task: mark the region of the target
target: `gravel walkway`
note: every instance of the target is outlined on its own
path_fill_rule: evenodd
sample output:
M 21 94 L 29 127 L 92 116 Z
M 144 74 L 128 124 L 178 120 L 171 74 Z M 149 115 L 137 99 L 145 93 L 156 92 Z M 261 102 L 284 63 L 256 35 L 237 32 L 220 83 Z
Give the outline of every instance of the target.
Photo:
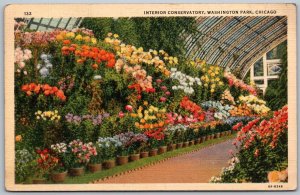
M 224 142 L 211 146 L 195 152 L 179 156 L 157 164 L 135 171 L 116 177 L 111 178 L 103 181 L 99 181 L 98 183 L 207 183 L 212 176 L 220 175 L 219 174 L 223 166 L 227 166 L 227 163 L 230 158 L 229 150 L 234 150 L 234 146 L 232 144 L 232 139 Z

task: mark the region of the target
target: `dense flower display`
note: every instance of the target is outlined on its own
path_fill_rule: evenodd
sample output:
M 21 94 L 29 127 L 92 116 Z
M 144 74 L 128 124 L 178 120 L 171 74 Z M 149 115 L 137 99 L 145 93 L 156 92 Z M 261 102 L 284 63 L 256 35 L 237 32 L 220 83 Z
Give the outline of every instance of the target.
M 225 71 L 224 73 L 224 77 L 227 78 L 229 85 L 230 86 L 234 86 L 242 90 L 248 91 L 250 94 L 255 95 L 257 94 L 256 89 L 253 87 L 244 83 L 243 81 L 239 79 L 230 72 L 229 71 Z
M 255 87 L 244 82 L 218 65 L 211 65 L 199 59 L 189 61 L 169 54 L 161 48 L 144 50 L 144 48 L 131 45 L 120 40 L 118 35 L 110 33 L 104 40 L 97 39 L 92 31 L 82 28 L 70 30 L 57 30 L 46 32 L 24 31 L 22 24 L 16 25 L 15 38 L 15 113 L 16 123 L 15 127 L 16 161 L 16 181 L 20 183 L 29 178 L 32 167 L 37 167 L 37 173 L 44 177 L 54 170 L 60 172 L 93 164 L 113 162 L 117 157 L 145 152 L 184 142 L 209 139 L 229 135 L 232 128 L 237 134 L 236 146 L 241 145 L 240 153 L 251 151 L 251 157 L 258 159 L 265 155 L 264 146 L 271 153 L 281 154 L 278 148 L 284 148 L 281 143 L 287 133 L 287 106 L 274 113 L 266 106 L 266 102 L 258 97 Z M 237 156 L 233 164 L 223 170 L 222 175 L 234 172 L 246 158 Z M 220 183 L 225 179 L 221 176 L 212 180 Z M 254 179 L 247 175 L 247 182 Z M 35 153 L 37 148 L 46 148 Z M 240 182 L 239 177 L 235 182 Z
M 21 86 L 22 91 L 26 93 L 29 97 L 30 96 L 34 94 L 39 94 L 41 93 L 46 96 L 52 95 L 58 98 L 63 101 L 67 100 L 66 99 L 66 96 L 65 96 L 63 91 L 59 89 L 55 86 L 51 86 L 47 84 L 41 84 L 31 83 L 29 84 L 25 84 Z

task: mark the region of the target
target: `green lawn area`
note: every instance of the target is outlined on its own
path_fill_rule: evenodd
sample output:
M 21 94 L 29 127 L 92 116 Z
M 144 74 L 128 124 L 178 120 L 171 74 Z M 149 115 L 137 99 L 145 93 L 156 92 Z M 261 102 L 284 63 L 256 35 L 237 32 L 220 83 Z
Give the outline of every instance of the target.
M 111 169 L 103 170 L 95 173 L 91 173 L 87 171 L 84 175 L 76 177 L 67 177 L 64 183 L 67 184 L 82 184 L 105 178 L 109 176 L 112 176 L 124 172 L 135 169 L 154 163 L 168 158 L 177 156 L 196 150 L 204 148 L 208 146 L 223 142 L 227 140 L 231 139 L 235 137 L 235 134 L 232 134 L 232 135 L 220 138 L 207 141 L 203 143 L 185 148 L 177 149 L 179 150 L 170 151 L 166 153 L 152 157 L 144 158 L 137 161 L 131 162 L 127 164 L 121 166 L 117 166 Z

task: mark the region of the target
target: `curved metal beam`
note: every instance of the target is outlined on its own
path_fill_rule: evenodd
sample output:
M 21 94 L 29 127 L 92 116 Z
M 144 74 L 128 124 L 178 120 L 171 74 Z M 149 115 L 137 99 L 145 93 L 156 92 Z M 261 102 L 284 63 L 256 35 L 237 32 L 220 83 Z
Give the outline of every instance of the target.
M 280 37 L 285 34 L 286 34 L 286 29 L 284 28 L 276 32 L 269 37 L 265 40 L 254 47 L 249 53 L 239 60 L 238 60 L 229 68 L 233 68 L 237 65 L 235 64 L 239 64 L 242 68 L 241 70 L 243 69 L 243 66 L 242 66 L 244 63 L 245 62 L 263 48 L 268 46 L 269 45 L 275 40 L 279 37 Z
M 197 45 L 202 44 L 208 39 L 207 34 L 215 33 L 216 32 L 221 28 L 223 28 L 223 25 L 225 25 L 229 22 L 228 20 L 232 21 L 230 19 L 234 17 L 223 17 L 219 19 L 217 24 L 215 25 L 210 29 L 209 29 L 207 33 L 205 32 L 204 32 L 205 34 L 204 35 L 199 42 L 197 42 L 201 36 L 203 34 L 201 34 L 195 38 L 195 39 L 191 41 L 188 47 L 188 49 L 187 56 L 191 56 L 189 55 L 196 49 L 194 49 Z
M 238 24 L 233 27 L 220 38 L 217 43 L 211 46 L 208 53 L 205 56 L 206 59 L 210 59 L 211 57 L 228 38 L 232 36 L 231 35 L 237 31 L 246 24 L 256 18 L 254 17 L 245 17 L 245 18 L 238 23 Z M 228 49 L 226 48 L 225 48 L 226 50 Z
M 287 40 L 287 34 L 284 34 L 280 37 L 279 37 L 272 42 L 271 44 L 266 47 L 264 47 L 258 52 L 255 55 L 248 59 L 248 60 L 244 66 L 244 67 L 241 73 L 242 78 L 244 78 L 247 73 L 252 65 L 259 59 L 261 58 L 263 54 L 268 52 L 286 40 Z
M 272 19 L 274 18 L 272 17 L 268 17 L 266 18 L 262 21 L 257 24 L 249 30 L 247 31 L 234 42 L 234 44 L 231 44 L 227 49 L 226 47 L 226 51 L 218 58 L 220 59 L 218 59 L 216 64 L 220 64 L 220 62 L 224 60 L 226 56 L 227 55 L 238 45 L 247 37 L 252 33 L 260 28 L 266 24 Z
M 230 22 L 235 18 L 231 16 L 229 17 L 224 17 L 221 19 L 220 20 L 216 25 L 211 28 L 197 44 L 204 45 L 205 45 L 206 42 L 210 39 L 212 35 L 219 31 L 223 28 Z M 194 50 L 195 46 L 195 44 L 193 48 L 191 51 Z
M 246 56 L 252 55 L 257 49 L 256 47 L 260 45 L 265 46 L 269 45 L 268 44 L 268 41 L 272 39 L 274 37 L 278 36 L 282 31 L 286 31 L 287 29 L 285 28 L 287 27 L 283 28 L 273 34 L 265 40 L 256 44 L 254 43 L 257 43 L 257 40 L 255 39 L 252 40 L 243 46 L 243 47 L 247 47 L 252 48 L 251 46 L 255 46 L 255 49 L 250 51 Z M 263 36 L 269 33 L 275 28 L 277 28 L 280 24 L 281 26 L 281 22 L 285 21 L 288 19 L 285 17 L 278 21 L 270 27 L 268 28 L 263 32 L 260 34 Z M 239 56 L 238 60 L 235 61 L 230 67 L 231 68 L 236 66 L 234 65 L 238 63 L 243 64 L 245 58 L 241 59 Z M 241 56 L 241 52 L 238 52 L 237 55 Z

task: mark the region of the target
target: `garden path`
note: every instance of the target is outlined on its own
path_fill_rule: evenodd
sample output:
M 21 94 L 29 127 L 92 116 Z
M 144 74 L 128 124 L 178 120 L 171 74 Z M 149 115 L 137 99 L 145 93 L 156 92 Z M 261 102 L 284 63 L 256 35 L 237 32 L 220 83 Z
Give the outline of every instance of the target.
M 232 144 L 232 140 L 227 140 L 227 141 L 214 145 L 207 147 L 197 151 L 176 157 L 170 159 L 157 164 L 134 171 L 122 175 L 97 182 L 98 183 L 207 183 L 212 176 L 217 176 L 220 172 L 223 167 L 228 165 L 228 161 L 231 156 L 229 150 L 234 150 L 234 146 Z

